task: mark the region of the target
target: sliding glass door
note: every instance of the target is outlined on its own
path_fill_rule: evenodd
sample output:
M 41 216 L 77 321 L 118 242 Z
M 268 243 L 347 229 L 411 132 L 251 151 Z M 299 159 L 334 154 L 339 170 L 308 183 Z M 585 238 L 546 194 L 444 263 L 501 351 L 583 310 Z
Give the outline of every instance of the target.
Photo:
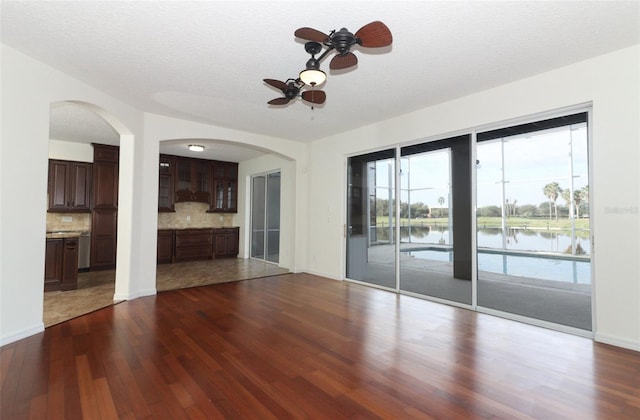
M 470 174 L 470 135 L 402 147 L 398 158 L 394 149 L 349 158 L 348 168 L 347 263 L 347 278 L 362 281 L 384 287 L 470 305 L 472 297 L 471 277 Z M 399 193 L 400 202 L 395 201 Z
M 582 113 L 478 134 L 477 153 L 477 222 L 478 306 L 585 330 L 591 330 L 591 265 L 587 137 L 587 113 Z
M 280 172 L 273 172 L 268 174 L 252 176 L 251 181 L 251 257 L 257 259 L 275 263 L 279 263 L 280 225 L 280 197 L 281 179 Z
M 345 277 L 401 292 L 420 295 L 493 312 L 591 331 L 591 258 L 587 112 L 476 133 L 474 144 L 470 134 L 401 147 L 349 158 L 348 166 L 347 260 Z M 476 209 L 472 206 L 475 193 Z

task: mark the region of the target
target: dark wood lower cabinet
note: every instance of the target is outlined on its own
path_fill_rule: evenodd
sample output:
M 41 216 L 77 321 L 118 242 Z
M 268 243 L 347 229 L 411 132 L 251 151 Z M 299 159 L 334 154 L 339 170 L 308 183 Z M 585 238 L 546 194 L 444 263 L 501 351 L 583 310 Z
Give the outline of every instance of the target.
M 218 228 L 214 229 L 214 258 L 233 258 L 237 257 L 239 250 L 239 228 Z
M 182 230 L 176 230 L 175 237 L 175 261 L 211 259 L 213 254 L 213 229 L 184 229 Z
M 165 230 L 163 229 L 158 231 L 157 250 L 157 264 L 165 263 L 169 263 L 173 262 L 174 254 L 175 230 Z
M 78 237 L 72 237 L 74 238 L 46 239 L 46 246 L 44 288 L 44 292 L 55 291 L 64 291 L 77 289 L 78 268 Z
M 98 270 L 111 269 L 115 268 L 116 260 L 117 211 L 110 209 L 94 209 L 92 216 L 91 254 L 91 270 Z
M 231 228 L 176 229 L 178 230 L 164 229 L 158 229 L 157 254 L 157 264 L 183 261 L 228 258 L 236 258 L 239 251 L 239 227 Z

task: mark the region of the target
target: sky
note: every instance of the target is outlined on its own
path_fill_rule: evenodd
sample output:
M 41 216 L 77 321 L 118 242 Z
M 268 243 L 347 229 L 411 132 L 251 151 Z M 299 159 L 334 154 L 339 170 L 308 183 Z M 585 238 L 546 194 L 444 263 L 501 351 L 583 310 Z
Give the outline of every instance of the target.
M 529 204 L 538 205 L 548 200 L 542 191 L 545 185 L 555 181 L 563 188 L 569 188 L 572 175 L 574 182 L 574 189 L 579 189 L 588 184 L 587 124 L 576 124 L 573 128 L 563 127 L 479 143 L 477 147 L 477 207 L 491 205 L 500 206 L 502 199 L 502 162 L 504 149 L 504 164 L 505 198 L 512 202 L 516 199 L 518 205 Z M 412 203 L 422 202 L 432 207 L 439 208 L 438 198 L 442 197 L 446 200 L 442 207 L 448 207 L 449 199 L 450 159 L 448 150 L 439 150 L 402 158 L 402 170 L 401 179 L 402 201 L 406 201 L 409 193 Z M 393 161 L 385 161 L 380 164 L 377 173 L 378 197 L 388 197 L 385 188 L 389 186 L 387 166 Z M 567 204 L 559 197 L 557 205 Z

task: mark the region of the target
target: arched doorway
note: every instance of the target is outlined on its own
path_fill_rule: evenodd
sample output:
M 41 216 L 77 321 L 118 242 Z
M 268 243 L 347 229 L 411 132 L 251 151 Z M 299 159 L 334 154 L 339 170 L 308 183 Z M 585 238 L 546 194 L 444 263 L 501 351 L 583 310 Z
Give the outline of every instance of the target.
M 161 140 L 159 145 L 158 218 L 158 262 L 156 285 L 158 291 L 215 283 L 220 281 L 239 280 L 289 272 L 290 258 L 282 267 L 250 259 L 251 228 L 250 183 L 252 175 L 264 172 L 264 164 L 271 170 L 277 170 L 283 166 L 288 185 L 293 186 L 295 177 L 295 162 L 290 158 L 270 150 L 243 143 L 200 137 Z M 197 152 L 188 150 L 191 143 L 201 146 L 204 150 Z M 293 199 L 289 197 L 285 205 L 289 207 L 288 215 L 292 214 Z M 221 168 L 234 168 L 228 173 Z M 227 248 L 230 243 L 238 248 Z M 287 238 L 287 247 L 293 241 Z
M 46 326 L 113 304 L 118 276 L 116 270 L 118 193 L 120 182 L 118 174 L 119 149 L 123 139 L 132 138 L 130 131 L 114 117 L 104 110 L 92 104 L 75 101 L 63 101 L 50 104 L 49 135 L 49 177 L 47 223 L 47 257 L 46 266 L 50 267 L 49 242 L 77 237 L 78 276 L 76 285 L 61 285 L 61 292 L 47 292 L 46 281 L 43 316 Z M 64 270 L 71 271 L 69 261 L 65 260 Z M 52 206 L 56 200 L 64 205 Z M 65 203 L 64 194 L 71 196 Z

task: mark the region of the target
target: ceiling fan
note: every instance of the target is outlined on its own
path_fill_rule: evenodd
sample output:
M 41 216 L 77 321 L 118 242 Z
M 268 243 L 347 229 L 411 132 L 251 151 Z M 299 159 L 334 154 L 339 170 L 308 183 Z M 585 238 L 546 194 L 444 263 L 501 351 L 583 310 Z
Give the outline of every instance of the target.
M 286 105 L 292 100 L 299 96 L 304 100 L 313 104 L 323 104 L 326 100 L 326 95 L 324 91 L 315 89 L 303 91 L 300 95 L 300 91 L 305 84 L 299 79 L 289 79 L 285 82 L 273 79 L 263 79 L 264 82 L 273 87 L 282 91 L 284 97 L 275 98 L 267 103 L 270 105 Z
M 378 48 L 388 46 L 392 44 L 392 35 L 388 27 L 383 23 L 379 21 L 375 21 L 361 27 L 355 34 L 344 28 L 338 31 L 334 30 L 327 34 L 312 28 L 304 27 L 298 29 L 293 33 L 296 37 L 311 41 L 304 46 L 306 51 L 312 54 L 312 59 L 319 63 L 328 53 L 335 50 L 337 53 L 330 62 L 330 69 L 335 70 L 339 70 L 349 68 L 356 65 L 358 61 L 357 57 L 354 53 L 350 51 L 352 46 L 357 44 L 365 48 Z M 322 46 L 328 47 L 321 56 L 315 59 L 314 55 L 321 51 Z
M 354 35 L 345 28 L 331 31 L 329 35 L 312 28 L 304 27 L 298 29 L 293 33 L 297 37 L 308 40 L 305 44 L 305 51 L 312 56 L 307 62 L 305 70 L 301 71 L 297 79 L 289 79 L 285 82 L 273 79 L 262 79 L 265 83 L 281 91 L 284 96 L 267 101 L 269 105 L 285 105 L 295 98 L 300 97 L 304 100 L 313 104 L 323 104 L 326 100 L 326 95 L 324 91 L 315 89 L 315 87 L 322 84 L 326 79 L 326 75 L 320 68 L 320 61 L 333 51 L 337 53 L 330 62 L 330 68 L 334 70 L 346 69 L 355 66 L 359 60 L 351 50 L 352 46 L 357 45 L 366 48 L 377 48 L 389 46 L 392 42 L 392 35 L 388 27 L 380 21 L 375 21 L 361 27 Z M 311 89 L 300 93 L 301 89 L 308 85 Z M 316 54 L 322 54 L 316 59 Z M 323 48 L 327 49 L 322 52 Z

